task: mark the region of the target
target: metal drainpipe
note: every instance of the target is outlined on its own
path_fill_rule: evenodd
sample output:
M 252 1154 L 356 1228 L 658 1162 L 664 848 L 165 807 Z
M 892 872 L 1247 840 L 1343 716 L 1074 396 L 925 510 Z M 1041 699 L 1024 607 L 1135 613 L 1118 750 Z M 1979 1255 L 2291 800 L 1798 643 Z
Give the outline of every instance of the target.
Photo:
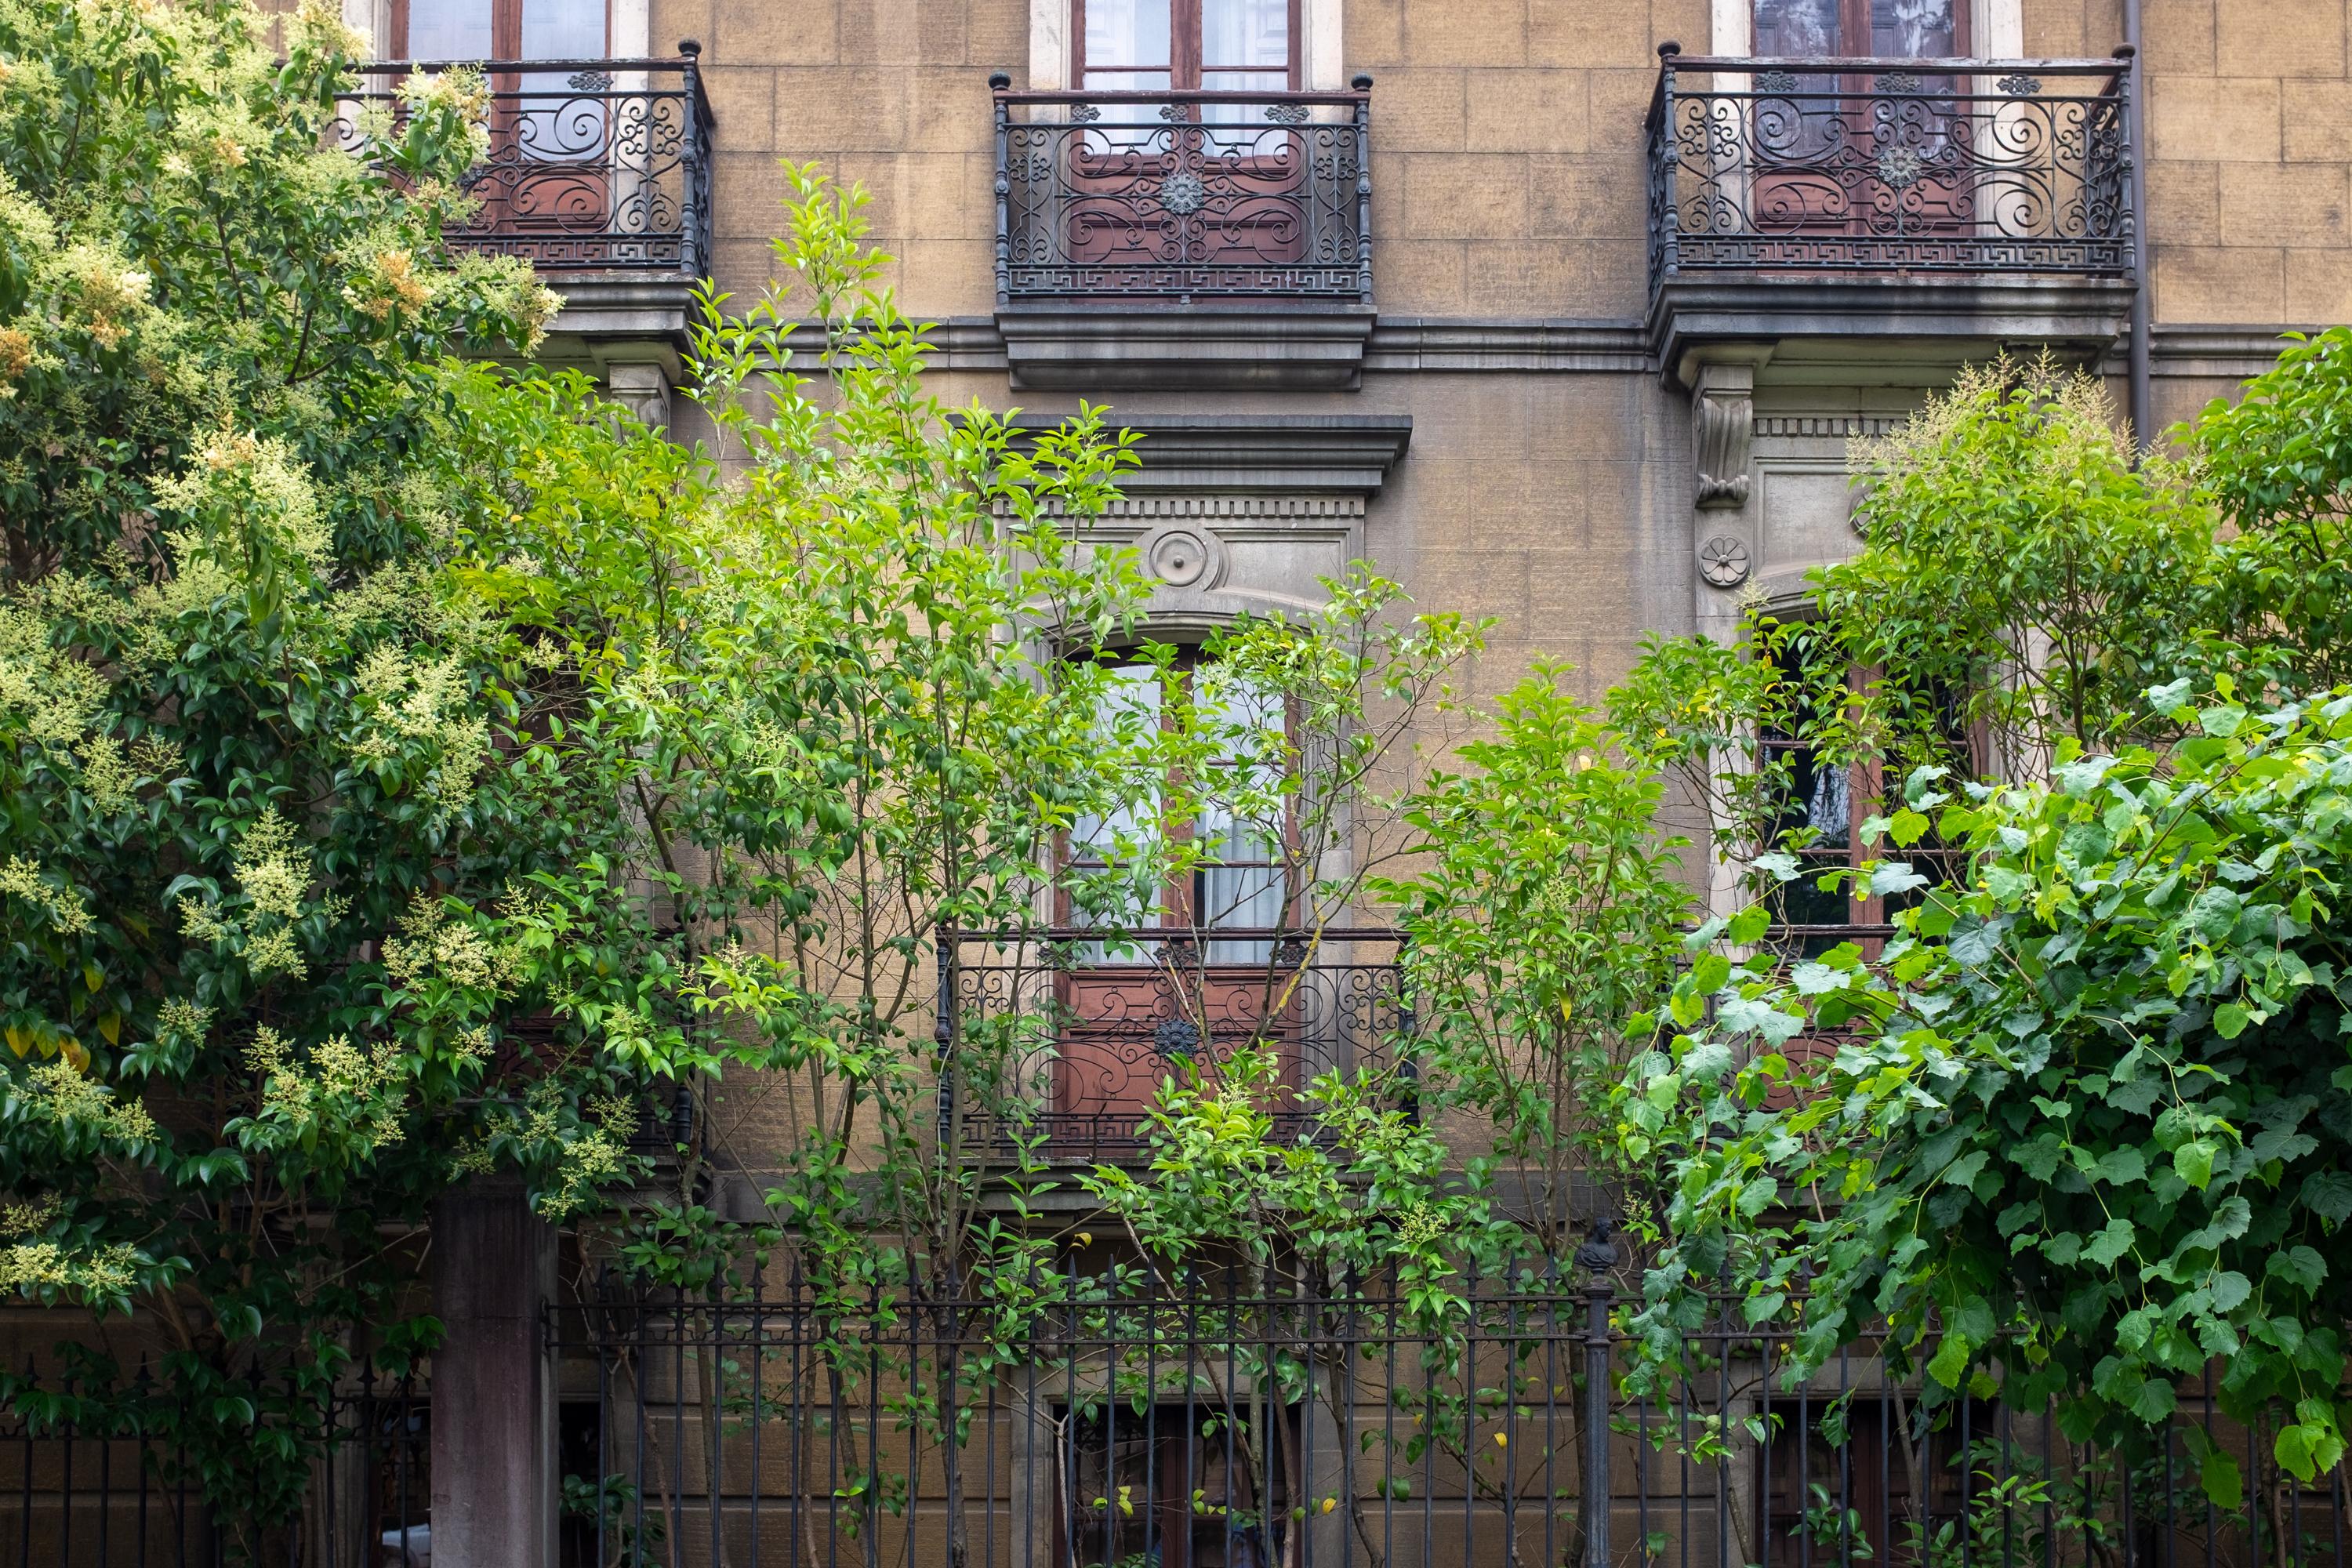
M 2148 79 L 2142 29 L 2142 0 L 2123 0 L 2123 27 L 2126 44 L 2131 50 L 2127 129 L 2133 148 L 2129 184 L 2135 229 L 2135 290 L 2131 306 L 2128 374 L 2129 414 L 2137 448 L 2143 453 L 2154 446 L 2151 376 L 2153 289 L 2152 249 L 2147 222 L 2146 168 L 2150 151 L 2146 131 L 2146 99 Z

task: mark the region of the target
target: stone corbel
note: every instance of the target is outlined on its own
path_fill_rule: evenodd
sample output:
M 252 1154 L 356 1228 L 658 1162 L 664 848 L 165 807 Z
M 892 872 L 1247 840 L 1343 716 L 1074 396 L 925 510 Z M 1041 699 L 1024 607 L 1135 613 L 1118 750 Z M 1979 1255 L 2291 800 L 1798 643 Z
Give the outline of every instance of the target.
M 651 428 L 665 428 L 670 422 L 671 384 L 665 366 L 658 363 L 622 362 L 609 363 L 604 367 L 607 395 Z
M 1771 354 L 1770 345 L 1725 344 L 1696 348 L 1685 356 L 1680 378 L 1692 388 L 1693 443 L 1696 471 L 1696 506 L 1703 510 L 1738 510 L 1746 506 L 1752 487 L 1748 468 L 1753 426 L 1753 396 L 1756 371 Z

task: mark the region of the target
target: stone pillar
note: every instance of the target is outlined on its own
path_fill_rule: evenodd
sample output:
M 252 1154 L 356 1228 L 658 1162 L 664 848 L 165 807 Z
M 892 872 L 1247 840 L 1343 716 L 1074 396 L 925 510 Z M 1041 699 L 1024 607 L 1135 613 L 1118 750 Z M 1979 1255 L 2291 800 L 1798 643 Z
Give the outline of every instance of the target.
M 431 1368 L 432 1552 L 436 1568 L 551 1568 L 554 1559 L 557 1496 L 555 1385 L 544 1343 L 541 1313 L 555 1287 L 555 1240 L 552 1229 L 530 1211 L 520 1181 L 480 1181 L 435 1205 L 431 1242 L 432 1295 L 446 1336 Z

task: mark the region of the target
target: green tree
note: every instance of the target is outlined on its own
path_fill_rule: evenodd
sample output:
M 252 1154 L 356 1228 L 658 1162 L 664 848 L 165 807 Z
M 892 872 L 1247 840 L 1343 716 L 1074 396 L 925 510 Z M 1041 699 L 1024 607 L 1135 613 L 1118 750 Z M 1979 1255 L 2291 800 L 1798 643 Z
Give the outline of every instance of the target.
M 1862 750 L 1915 764 L 1953 737 L 1979 734 L 1983 770 L 2010 777 L 2042 776 L 2063 738 L 2090 749 L 2131 738 L 2147 719 L 2140 693 L 2199 663 L 2214 626 L 2215 515 L 2174 467 L 2154 458 L 2138 465 L 2095 380 L 2042 363 L 2000 362 L 1971 369 L 1893 434 L 1857 447 L 1857 481 L 1868 487 L 1856 513 L 1868 542 L 1852 558 L 1818 573 L 1819 632 L 1833 647 L 1836 676 L 1850 679 L 1844 719 L 1866 731 Z
M 437 237 L 485 141 L 479 85 L 454 76 L 415 85 L 401 116 L 330 137 L 358 44 L 323 7 L 269 21 L 245 5 L 22 3 L 0 7 L 0 746 L 1 1286 L 28 1300 L 142 1315 L 156 1378 L 146 1404 L 103 1357 L 83 1365 L 83 1429 L 137 1420 L 162 1436 L 248 1554 L 299 1507 L 327 1395 L 356 1356 L 394 1371 L 436 1337 L 413 1294 L 417 1237 L 433 1196 L 482 1169 L 520 1172 L 555 1214 L 622 1175 L 641 1061 L 513 1027 L 548 1006 L 533 941 L 572 916 L 564 949 L 614 973 L 644 973 L 665 940 L 641 910 L 614 899 L 612 805 L 533 750 L 545 690 L 570 681 L 446 578 L 459 520 L 498 500 L 499 468 L 467 432 L 558 424 L 617 469 L 647 460 L 651 437 L 446 363 L 451 343 L 530 349 L 551 302 L 516 263 L 450 260 Z M 58 1407 L 11 1384 L 36 1418 Z
M 1537 1258 L 1568 1258 L 1592 1218 L 1614 1216 L 1608 1097 L 1640 1039 L 1628 1040 L 1627 1022 L 1652 1011 L 1675 979 L 1682 930 L 1696 902 L 1679 855 L 1688 845 L 1659 823 L 1664 786 L 1654 769 L 1629 756 L 1625 740 L 1562 689 L 1568 667 L 1547 664 L 1498 702 L 1493 735 L 1464 742 L 1455 753 L 1464 771 L 1441 773 L 1416 794 L 1405 811 L 1421 863 L 1378 889 L 1399 909 L 1421 1037 L 1416 1041 L 1431 1116 L 1468 1121 L 1493 1140 L 1480 1154 L 1507 1168 L 1510 1190 L 1500 1205 L 1525 1231 L 1525 1246 Z

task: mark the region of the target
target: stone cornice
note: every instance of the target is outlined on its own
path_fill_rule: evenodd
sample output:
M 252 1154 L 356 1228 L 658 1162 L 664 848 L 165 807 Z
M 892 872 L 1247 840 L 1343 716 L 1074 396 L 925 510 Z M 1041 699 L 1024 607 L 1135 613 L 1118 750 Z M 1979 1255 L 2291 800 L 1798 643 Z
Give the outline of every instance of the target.
M 1397 315 L 1376 318 L 1363 349 L 1362 369 L 1374 374 L 1648 374 L 1658 368 L 1653 354 L 1654 325 L 1631 319 L 1497 318 Z M 692 300 L 683 280 L 590 275 L 550 279 L 565 301 L 551 335 L 598 346 L 646 342 L 682 349 Z M 2281 337 L 2289 326 L 2158 321 L 2154 329 L 2153 366 L 2159 376 L 2242 379 L 2269 367 L 2284 345 Z M 1795 295 L 1748 297 L 1738 302 L 1775 317 L 1774 331 L 1862 340 L 1886 337 L 1937 324 L 1922 321 L 1916 304 L 1958 308 L 1960 299 L 1948 288 L 1938 301 L 1882 291 L 1839 301 L 1841 312 L 1792 322 L 1804 300 Z M 993 316 L 958 316 L 936 320 L 929 331 L 938 369 L 1004 374 L 1009 364 L 1004 338 Z M 2090 327 L 2104 374 L 2122 374 L 2128 331 L 2118 324 L 2115 337 L 2096 340 L 2110 300 L 2098 297 L 2049 298 L 2042 325 L 2062 330 L 2064 342 L 2082 343 L 2074 329 Z M 2033 334 L 2016 331 L 2032 308 L 2032 289 L 2006 289 L 1993 321 L 1977 317 L 1989 342 L 2033 341 Z M 814 322 L 804 322 L 799 338 L 804 349 L 816 342 Z M 1782 279 L 1758 289 L 1803 288 Z

